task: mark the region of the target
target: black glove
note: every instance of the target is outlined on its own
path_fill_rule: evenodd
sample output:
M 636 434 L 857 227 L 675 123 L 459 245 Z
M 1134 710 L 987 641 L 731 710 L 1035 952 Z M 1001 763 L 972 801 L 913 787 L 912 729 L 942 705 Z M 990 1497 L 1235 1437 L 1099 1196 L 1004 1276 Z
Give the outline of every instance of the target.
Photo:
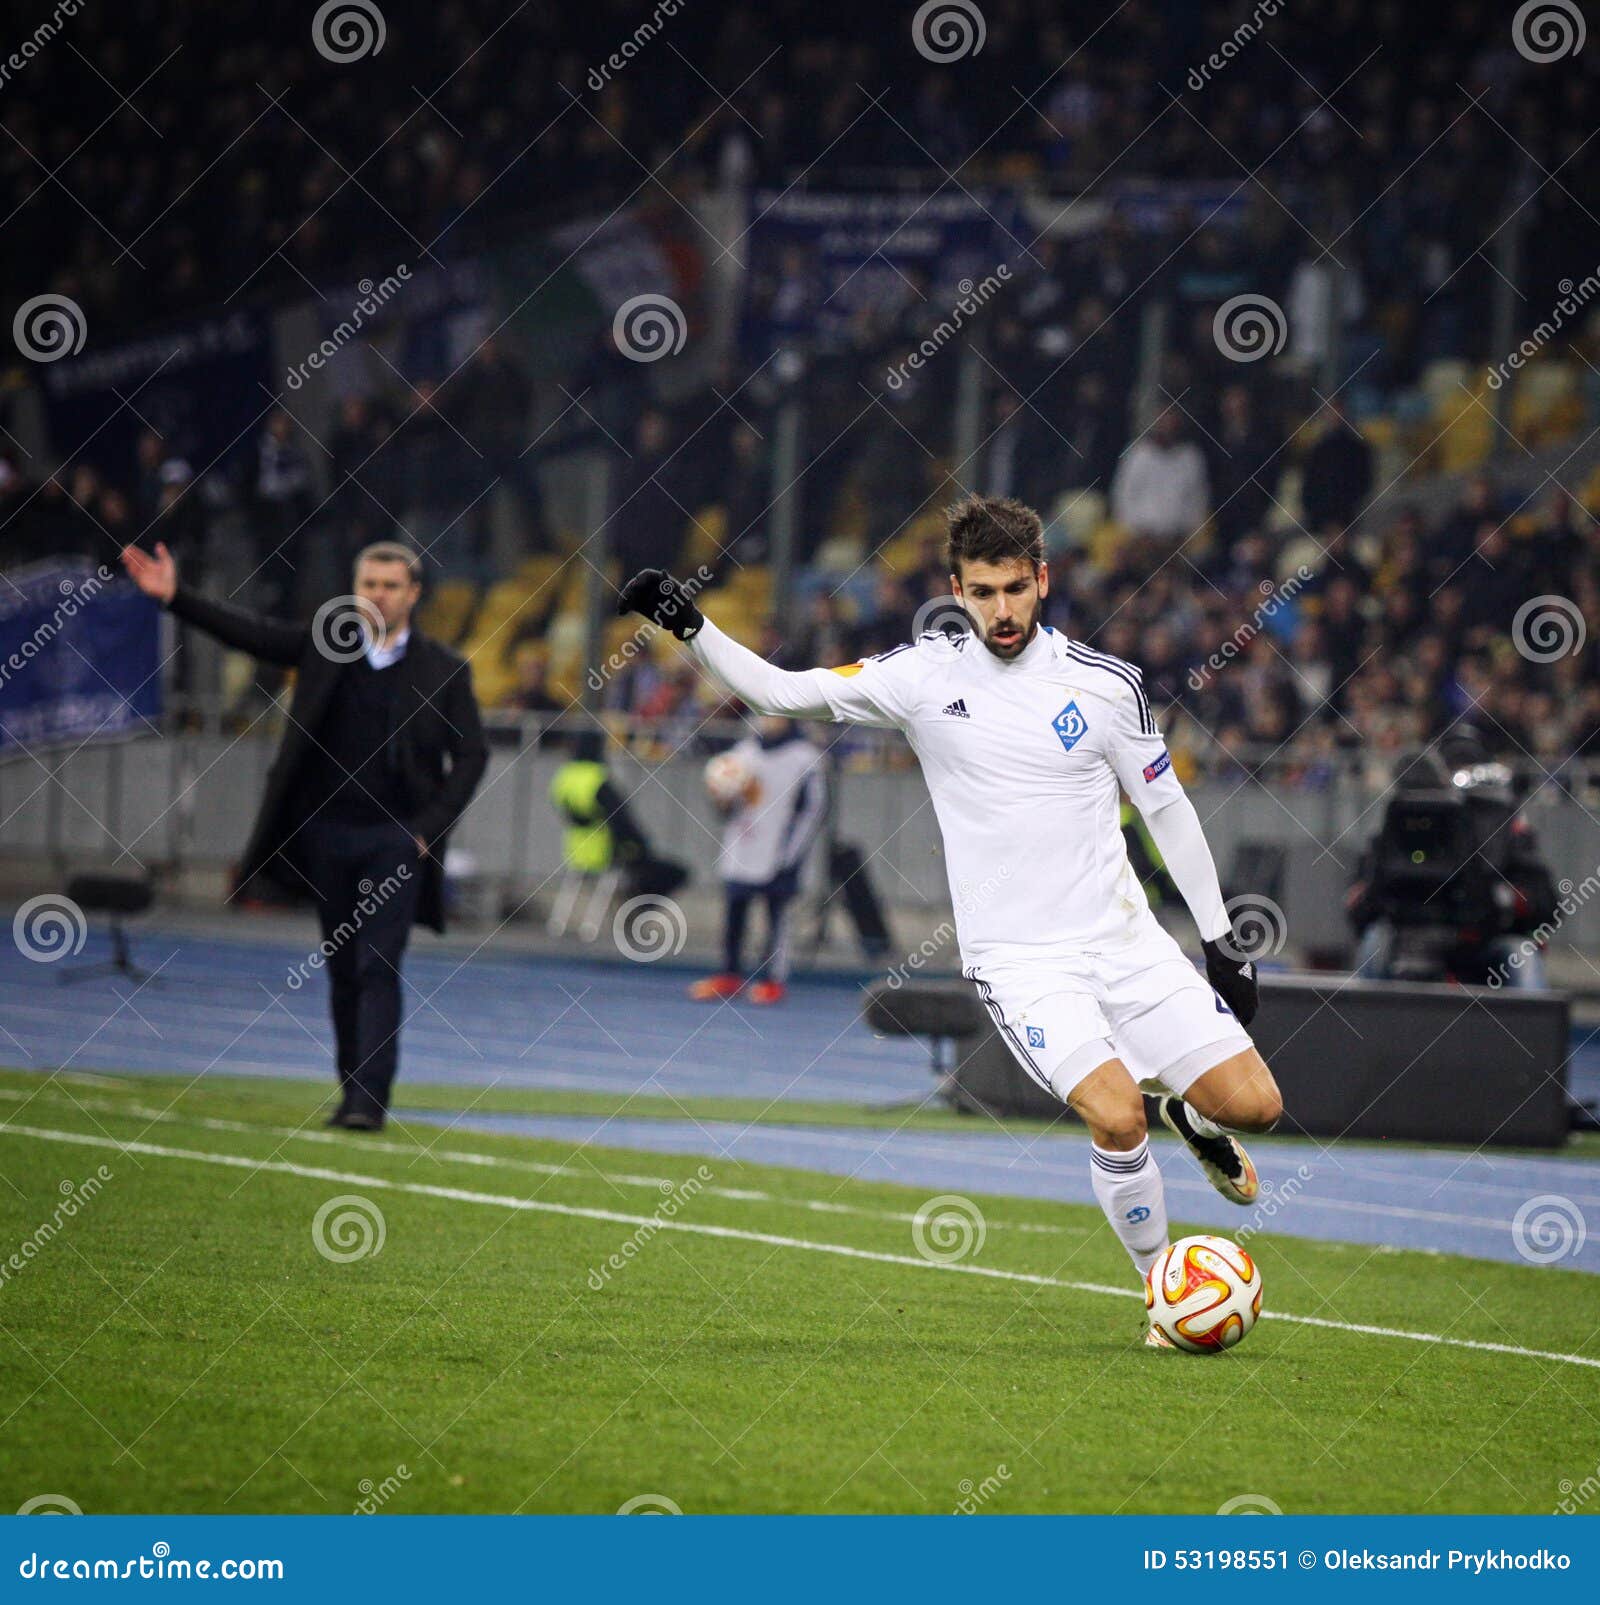
M 622 586 L 616 613 L 637 612 L 683 641 L 691 639 L 703 626 L 704 620 L 688 589 L 664 570 L 657 568 L 645 568 Z
M 1255 963 L 1231 950 L 1231 937 L 1203 941 L 1207 979 L 1242 1025 L 1248 1026 L 1259 1009 L 1259 988 Z

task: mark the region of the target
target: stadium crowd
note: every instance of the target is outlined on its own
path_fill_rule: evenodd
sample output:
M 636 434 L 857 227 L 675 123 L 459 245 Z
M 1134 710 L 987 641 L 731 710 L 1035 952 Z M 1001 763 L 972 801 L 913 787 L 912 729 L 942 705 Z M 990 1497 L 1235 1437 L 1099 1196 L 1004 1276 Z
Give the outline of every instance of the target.
M 1106 178 L 1260 181 L 1286 232 L 1362 260 L 1374 302 L 1397 309 L 1385 331 L 1403 369 L 1419 342 L 1468 333 L 1492 270 L 1474 254 L 1496 224 L 1507 178 L 1522 158 L 1564 177 L 1531 201 L 1544 245 L 1586 224 L 1593 163 L 1572 163 L 1599 112 L 1592 61 L 1554 77 L 1514 49 L 1506 8 L 1483 0 L 1453 6 L 1448 29 L 1399 1 L 1268 8 L 1240 0 L 1194 8 L 1180 0 L 1106 0 L 1066 15 L 1050 0 L 983 0 L 981 49 L 940 62 L 934 41 L 854 7 L 790 0 L 733 8 L 600 0 L 576 12 L 548 1 L 452 0 L 425 13 L 372 6 L 347 34 L 294 8 L 252 12 L 248 29 L 197 29 L 158 0 L 134 0 L 47 19 L 20 62 L 30 94 L 7 97 L 0 192 L 6 214 L 5 306 L 49 290 L 75 297 L 99 332 L 119 332 L 207 304 L 292 293 L 358 269 L 501 243 L 508 229 L 705 186 L 922 182 L 955 173 L 962 183 L 1043 183 L 1068 193 Z M 1526 268 L 1541 293 L 1571 268 L 1545 248 Z M 43 262 L 64 264 L 38 283 Z
M 1592 165 L 1574 162 L 1600 111 L 1592 61 L 1546 81 L 1512 47 L 1503 8 L 1464 3 L 1446 36 L 1398 3 L 1280 11 L 1214 74 L 1206 54 L 1254 13 L 1139 0 L 1069 24 L 1044 0 L 985 4 L 985 47 L 954 69 L 905 48 L 856 40 L 847 12 L 784 0 L 758 11 L 656 10 L 654 33 L 617 0 L 570 13 L 452 0 L 421 30 L 396 13 L 380 53 L 342 64 L 318 51 L 301 14 L 255 18 L 249 39 L 196 38 L 149 0 L 73 18 L 75 49 L 43 47 L 27 65 L 76 116 L 35 127 L 26 99 L 7 113 L 0 191 L 12 211 L 6 304 L 47 289 L 78 298 L 97 337 L 233 301 L 291 296 L 372 263 L 501 247 L 518 231 L 628 201 L 674 207 L 695 188 L 941 182 L 1074 188 L 1100 180 L 1213 181 L 1244 193 L 1206 218 L 1181 197 L 1153 212 L 1124 195 L 1094 230 L 1027 239 L 984 322 L 978 455 L 959 464 L 949 371 L 890 386 L 884 377 L 949 311 L 915 274 L 820 336 L 818 265 L 797 247 L 752 252 L 735 347 L 712 370 L 673 384 L 621 357 L 608 330 L 554 376 L 510 335 L 485 340 L 456 372 L 418 371 L 343 393 L 331 434 L 313 441 L 289 410 L 271 411 L 239 452 L 203 470 L 149 429 L 124 474 L 87 457 L 40 476 L 0 439 L 0 565 L 74 552 L 104 560 L 127 538 L 166 539 L 194 577 L 223 571 L 261 607 L 309 613 L 366 542 L 401 535 L 426 547 L 432 573 L 481 600 L 498 582 L 490 489 L 509 507 L 520 553 L 561 563 L 574 541 L 546 508 L 543 466 L 576 443 L 613 455 L 613 567 L 705 563 L 729 592 L 770 561 L 776 410 L 803 388 L 806 438 L 795 605 L 779 620 L 753 613 L 748 634 L 790 662 L 840 663 L 899 642 L 922 603 L 947 589 L 938 511 L 964 487 L 1022 498 L 1046 513 L 1057 624 L 1141 665 L 1185 763 L 1207 770 L 1273 768 L 1319 785 L 1352 748 L 1379 766 L 1471 707 L 1510 757 L 1600 756 L 1600 540 L 1588 503 L 1515 466 L 1472 478 L 1454 511 L 1362 511 L 1388 478 L 1372 439 L 1439 362 L 1487 360 L 1494 267 L 1487 254 L 1519 167 L 1562 177 L 1531 188 L 1520 294 L 1530 319 L 1592 241 Z M 1219 302 L 1248 290 L 1295 309 L 1331 289 L 1342 301 L 1344 383 L 1328 398 L 1316 349 L 1250 365 L 1226 360 L 1211 321 Z M 549 639 L 569 592 L 545 588 L 492 637 L 501 706 L 554 713 L 579 689 Z M 640 654 L 606 680 L 605 707 L 673 730 L 694 728 L 701 692 L 668 658 Z M 1583 652 L 1543 662 L 1513 644 L 1519 608 L 1544 594 L 1568 599 L 1587 621 Z M 1150 418 L 1135 418 L 1140 313 L 1156 302 L 1168 316 Z M 444 633 L 471 646 L 472 601 Z M 652 59 L 607 67 L 623 38 Z M 43 260 L 69 263 L 45 285 L 27 276 Z M 113 109 L 101 73 L 130 101 Z

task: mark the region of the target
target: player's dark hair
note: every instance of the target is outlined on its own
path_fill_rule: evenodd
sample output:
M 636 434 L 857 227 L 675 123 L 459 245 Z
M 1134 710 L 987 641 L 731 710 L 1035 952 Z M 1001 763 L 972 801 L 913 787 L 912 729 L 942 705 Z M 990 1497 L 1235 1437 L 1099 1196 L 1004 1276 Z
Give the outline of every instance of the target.
M 947 510 L 949 533 L 947 554 L 950 573 L 960 576 L 963 560 L 999 563 L 1022 558 L 1037 569 L 1044 559 L 1043 524 L 1037 512 L 1012 498 L 969 495 Z

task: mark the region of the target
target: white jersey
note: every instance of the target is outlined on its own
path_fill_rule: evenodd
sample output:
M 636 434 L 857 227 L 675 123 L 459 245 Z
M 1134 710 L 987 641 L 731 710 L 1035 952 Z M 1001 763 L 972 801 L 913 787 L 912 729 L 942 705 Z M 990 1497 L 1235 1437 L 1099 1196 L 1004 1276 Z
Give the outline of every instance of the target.
M 904 732 L 919 758 L 942 833 L 961 954 L 970 963 L 1001 958 L 1048 959 L 1117 948 L 1150 931 L 1154 921 L 1120 829 L 1119 785 L 1148 814 L 1184 795 L 1144 694 L 1138 670 L 1044 626 L 1015 660 L 1001 660 L 970 634 L 925 633 L 919 640 L 855 665 L 785 674 L 745 652 L 708 622 L 691 644 L 698 658 L 743 695 L 773 711 L 896 727 Z
M 725 880 L 763 886 L 785 871 L 800 868 L 822 822 L 826 795 L 821 753 L 811 742 L 798 735 L 766 746 L 754 735 L 733 746 L 729 755 L 738 759 L 755 780 L 754 796 L 739 805 L 724 826 L 717 873 Z

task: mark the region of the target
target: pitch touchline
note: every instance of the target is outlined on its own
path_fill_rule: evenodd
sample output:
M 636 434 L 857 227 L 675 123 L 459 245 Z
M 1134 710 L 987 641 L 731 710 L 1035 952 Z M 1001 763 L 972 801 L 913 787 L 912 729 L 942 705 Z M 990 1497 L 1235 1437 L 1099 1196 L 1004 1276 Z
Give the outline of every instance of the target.
M 679 1184 L 670 1178 L 589 1168 L 437 1147 L 431 1144 L 418 1148 L 369 1138 L 361 1143 L 361 1149 L 435 1161 L 523 1171 L 533 1174 L 581 1180 L 591 1179 L 667 1192 Z M 203 1129 L 272 1136 L 349 1148 L 348 1137 L 325 1131 L 176 1112 L 122 1100 L 70 1099 L 79 1109 L 110 1114 L 118 1118 L 197 1126 Z M 883 1209 L 709 1184 L 700 1190 L 705 1194 L 739 1202 L 767 1203 L 815 1212 L 912 1223 L 918 1218 L 916 1212 Z M 1062 1223 L 1013 1222 L 986 1216 L 987 1228 L 1029 1234 L 1087 1236 L 1090 1229 Z M 0 1098 L 23 1097 L 0 1088 Z
M 266 1134 L 348 1148 L 348 1137 L 318 1130 L 204 1116 L 113 1099 L 68 1098 L 77 1107 L 124 1117 L 218 1130 Z M 428 1145 L 420 1149 L 368 1139 L 361 1149 L 554 1176 L 591 1176 L 618 1184 L 671 1188 L 670 1179 L 594 1169 L 584 1172 L 570 1166 Z M 1331 1198 L 1303 1191 L 1293 1196 L 1307 1207 L 1368 1217 L 1411 1219 L 1501 1233 L 1511 1232 L 1511 1220 L 1418 1209 L 1401 1205 Z M 708 1186 L 705 1193 L 738 1201 L 767 1202 L 822 1213 L 844 1214 L 912 1222 L 916 1214 L 769 1193 L 757 1190 Z M 882 1139 L 841 1128 L 813 1133 L 784 1128 L 786 1135 L 829 1144 L 859 1148 Z M 1086 1235 L 1088 1229 L 1057 1223 L 1014 1222 L 988 1218 L 989 1228 L 1041 1235 Z M 1203 1182 L 1169 1178 L 1167 1188 L 1209 1194 L 1210 1188 Z M 47 1093 L 0 1088 L 0 1099 L 26 1103 Z M 945 1150 L 907 1144 L 907 1151 L 930 1157 L 947 1157 Z M 1079 1167 L 1041 1164 L 1040 1169 L 1051 1174 L 1074 1175 Z M 1600 1203 L 1600 1199 L 1569 1191 L 1566 1195 L 1577 1204 Z M 1009 1169 L 1012 1161 L 995 1157 L 981 1162 Z M 429 1125 L 443 1136 L 455 1128 Z M 544 1141 L 574 1140 L 546 1133 Z M 621 1140 L 601 1146 L 629 1146 Z M 706 1154 L 707 1158 L 727 1158 L 725 1154 Z
M 0 1125 L 0 1135 L 13 1134 L 44 1140 L 248 1170 L 270 1172 L 413 1195 L 662 1230 L 769 1245 L 926 1270 L 944 1271 L 1108 1296 L 1138 1298 L 1142 1295 L 1128 1288 L 955 1262 L 932 1261 L 918 1257 L 729 1227 L 499 1195 L 274 1160 L 180 1148 L 14 1124 Z M 1272 1311 L 1262 1312 L 1273 1320 L 1334 1330 L 1531 1358 L 1600 1369 L 1600 1359 L 1497 1343 Z

